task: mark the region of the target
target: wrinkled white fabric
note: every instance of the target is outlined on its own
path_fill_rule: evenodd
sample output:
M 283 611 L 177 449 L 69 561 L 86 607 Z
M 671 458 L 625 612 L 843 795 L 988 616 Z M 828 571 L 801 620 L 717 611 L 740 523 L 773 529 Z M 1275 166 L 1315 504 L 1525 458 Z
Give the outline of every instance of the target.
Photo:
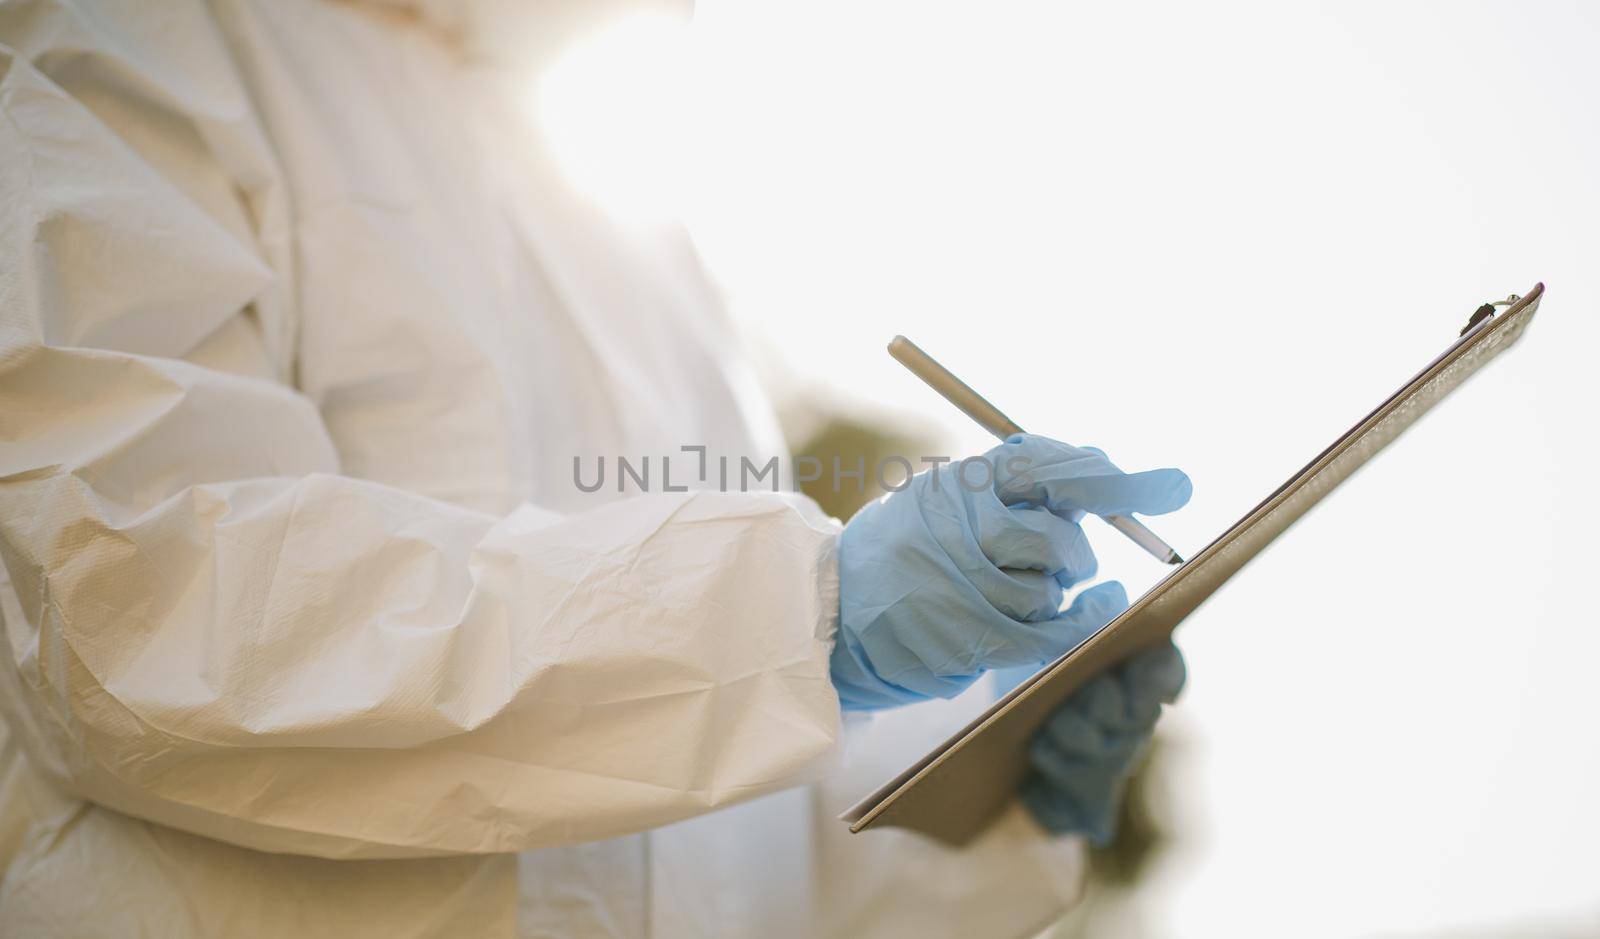
M 772 492 L 586 493 L 573 483 L 573 459 L 675 454 L 686 444 L 760 461 L 781 451 L 776 430 L 681 233 L 619 224 L 569 192 L 493 75 L 469 67 L 439 33 L 406 12 L 303 0 L 163 3 L 0 2 L 0 756 L 0 935 L 818 935 L 839 883 L 860 884 L 880 840 L 819 837 L 818 790 L 789 788 L 827 771 L 840 722 L 826 667 L 836 605 L 835 524 L 803 497 Z M 999 923 L 1036 922 L 1058 906 L 1071 866 L 1004 848 L 985 861 L 910 839 L 895 854 L 943 858 L 940 876 L 967 884 L 1022 884 Z M 895 923 L 893 890 L 872 898 L 877 923 Z M 1037 832 L 1001 828 L 992 837 L 1043 843 Z

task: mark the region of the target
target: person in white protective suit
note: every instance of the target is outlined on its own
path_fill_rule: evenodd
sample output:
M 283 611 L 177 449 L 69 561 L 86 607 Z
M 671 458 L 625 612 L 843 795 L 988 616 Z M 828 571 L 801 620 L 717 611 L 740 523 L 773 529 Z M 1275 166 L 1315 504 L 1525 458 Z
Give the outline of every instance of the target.
M 688 444 L 764 462 L 784 446 L 684 236 L 674 227 L 624 227 L 569 190 L 499 74 L 462 53 L 458 32 L 429 8 L 306 0 L 0 1 L 0 759 L 0 936 L 1015 936 L 1043 927 L 1075 898 L 1083 850 L 1018 807 L 961 850 L 895 831 L 851 837 L 832 816 L 945 734 L 964 698 L 844 719 L 829 667 L 839 620 L 838 525 L 800 495 L 767 492 L 587 493 L 573 483 L 574 459 L 675 453 Z

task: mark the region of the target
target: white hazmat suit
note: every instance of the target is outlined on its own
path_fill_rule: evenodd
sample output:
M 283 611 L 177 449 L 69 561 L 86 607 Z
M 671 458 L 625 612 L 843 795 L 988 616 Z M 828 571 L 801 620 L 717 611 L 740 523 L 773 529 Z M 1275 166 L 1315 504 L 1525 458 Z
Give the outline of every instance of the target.
M 781 451 L 773 422 L 680 232 L 620 225 L 569 191 L 496 75 L 467 62 L 428 18 L 403 10 L 298 0 L 143 3 L 0 2 L 0 887 L 0 936 L 392 936 L 1015 935 L 1047 923 L 1073 894 L 1079 851 L 1014 813 L 960 852 L 901 833 L 849 836 L 830 814 L 901 766 L 951 723 L 960 701 L 884 714 L 844 747 L 827 664 L 836 609 L 835 523 L 799 495 L 765 492 L 585 493 L 573 483 L 573 458 L 676 454 L 674 475 L 695 465 L 682 446 L 762 460 Z

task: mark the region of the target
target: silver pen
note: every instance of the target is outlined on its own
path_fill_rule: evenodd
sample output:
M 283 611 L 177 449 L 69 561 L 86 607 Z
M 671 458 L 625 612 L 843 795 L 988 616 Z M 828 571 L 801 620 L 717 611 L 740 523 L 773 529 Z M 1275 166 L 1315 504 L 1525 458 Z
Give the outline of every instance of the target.
M 894 338 L 888 346 L 889 353 L 909 370 L 956 407 L 1002 441 L 1015 434 L 1024 433 L 1023 429 L 903 335 Z M 1137 519 L 1122 515 L 1106 515 L 1103 520 L 1163 563 L 1176 565 L 1184 562 L 1180 555 Z

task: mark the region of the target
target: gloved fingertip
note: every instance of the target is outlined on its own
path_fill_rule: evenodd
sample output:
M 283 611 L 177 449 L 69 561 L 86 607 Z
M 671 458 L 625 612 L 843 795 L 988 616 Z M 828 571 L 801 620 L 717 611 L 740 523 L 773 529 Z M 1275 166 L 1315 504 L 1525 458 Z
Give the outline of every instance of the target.
M 1107 582 L 1087 589 L 1078 594 L 1066 610 L 1059 613 L 1044 624 L 1051 648 L 1052 657 L 1068 653 L 1112 620 L 1127 608 L 1126 594 L 1119 583 Z
M 1100 583 L 1087 588 L 1078 594 L 1068 612 L 1081 608 L 1083 614 L 1097 613 L 1105 616 L 1107 623 L 1128 608 L 1129 602 L 1125 588 L 1120 582 L 1112 580 Z
M 1164 654 L 1154 684 L 1164 703 L 1170 704 L 1176 701 L 1187 681 L 1187 668 L 1185 660 L 1175 645 L 1169 644 L 1162 650 Z
M 1178 648 L 1169 641 L 1140 651 L 1129 661 L 1126 673 L 1129 681 L 1142 697 L 1148 697 L 1169 705 L 1175 701 L 1186 682 L 1187 674 L 1186 664 Z
M 1176 485 L 1173 499 L 1177 503 L 1176 508 L 1181 508 L 1189 502 L 1193 494 L 1193 484 L 1191 479 L 1182 471 L 1175 468 L 1169 468 L 1172 473 L 1177 474 L 1179 480 Z
M 1131 474 L 1139 483 L 1132 500 L 1131 511 L 1146 515 L 1157 515 L 1169 513 L 1180 509 L 1189 502 L 1193 493 L 1193 483 L 1186 474 L 1175 468 L 1163 468 Z

